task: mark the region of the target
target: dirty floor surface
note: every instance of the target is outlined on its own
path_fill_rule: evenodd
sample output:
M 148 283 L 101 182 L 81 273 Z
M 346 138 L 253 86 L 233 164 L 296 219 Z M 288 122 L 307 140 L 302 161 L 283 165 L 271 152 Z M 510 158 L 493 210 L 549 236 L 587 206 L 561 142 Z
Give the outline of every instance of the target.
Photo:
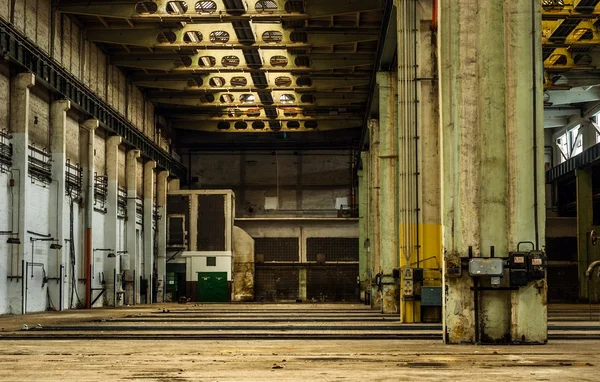
M 600 381 L 600 340 L 595 329 L 598 324 L 598 310 L 588 316 L 581 307 L 552 307 L 550 324 L 563 325 L 569 320 L 573 324 L 584 325 L 590 336 L 587 340 L 552 340 L 546 346 L 444 346 L 439 339 L 419 340 L 419 333 L 438 335 L 438 329 L 435 325 L 406 330 L 392 317 L 377 316 L 360 305 L 190 305 L 165 304 L 161 305 L 78 311 L 0 317 L 0 381 L 13 381 L 276 381 L 446 381 Z M 399 339 L 380 339 L 387 333 L 397 335 Z M 401 339 L 402 333 L 409 333 L 411 339 Z M 25 322 L 30 330 L 21 330 Z M 268 338 L 276 332 L 275 340 Z

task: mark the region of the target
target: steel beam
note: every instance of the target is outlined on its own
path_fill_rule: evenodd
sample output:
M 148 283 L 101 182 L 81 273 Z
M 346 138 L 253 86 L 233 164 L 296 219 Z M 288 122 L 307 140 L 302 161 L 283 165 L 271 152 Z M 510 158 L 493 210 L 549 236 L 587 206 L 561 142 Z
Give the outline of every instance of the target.
M 124 138 L 126 143 L 141 150 L 150 159 L 155 160 L 160 168 L 168 170 L 178 177 L 184 177 L 186 173 L 185 167 L 146 136 L 112 107 L 91 91 L 79 80 L 73 76 L 32 43 L 20 32 L 4 21 L 0 19 L 0 47 L 9 61 L 17 66 L 20 70 L 33 72 L 36 76 L 36 83 L 41 84 L 60 97 L 70 100 L 73 107 L 83 112 L 88 116 L 99 120 L 103 128 Z

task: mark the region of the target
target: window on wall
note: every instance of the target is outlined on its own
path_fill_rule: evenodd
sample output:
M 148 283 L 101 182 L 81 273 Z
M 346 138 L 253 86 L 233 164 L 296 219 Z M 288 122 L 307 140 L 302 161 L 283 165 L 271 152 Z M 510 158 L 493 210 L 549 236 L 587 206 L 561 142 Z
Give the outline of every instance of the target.
M 215 267 L 216 265 L 216 257 L 207 257 L 206 260 L 206 266 Z
M 571 158 L 579 154 L 583 151 L 583 138 L 581 133 L 580 124 L 557 138 L 555 142 L 560 154 L 560 164 Z
M 600 114 L 596 114 L 594 117 L 594 120 L 596 124 L 596 126 L 600 126 Z M 596 127 L 596 138 L 595 142 L 598 143 L 600 143 L 600 132 L 598 129 L 598 127 Z

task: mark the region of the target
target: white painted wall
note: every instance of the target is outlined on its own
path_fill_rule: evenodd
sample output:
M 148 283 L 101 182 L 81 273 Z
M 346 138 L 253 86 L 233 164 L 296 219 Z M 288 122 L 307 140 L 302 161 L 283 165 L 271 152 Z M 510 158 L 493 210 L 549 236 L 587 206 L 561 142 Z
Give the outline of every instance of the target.
M 4 314 L 9 312 L 8 301 L 8 283 L 7 276 L 9 275 L 10 247 L 12 246 L 6 243 L 8 236 L 1 235 L 0 238 L 0 314 Z M 0 173 L 0 200 L 7 201 L 0 204 L 0 231 L 10 231 L 10 196 L 8 188 L 8 185 L 10 174 L 4 173 Z
M 227 272 L 227 280 L 232 281 L 232 261 L 233 253 L 230 251 L 203 252 L 190 251 L 181 253 L 186 260 L 186 281 L 198 281 L 198 272 Z M 206 257 L 216 257 L 216 266 L 206 266 Z

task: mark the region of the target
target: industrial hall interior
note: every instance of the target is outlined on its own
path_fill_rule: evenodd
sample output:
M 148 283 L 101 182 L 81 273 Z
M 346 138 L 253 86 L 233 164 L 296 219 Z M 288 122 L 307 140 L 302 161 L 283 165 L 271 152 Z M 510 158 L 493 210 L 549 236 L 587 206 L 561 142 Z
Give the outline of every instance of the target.
M 400 380 L 597 381 L 600 364 L 600 111 L 600 0 L 0 0 L 0 381 L 119 380 L 193 381 Z

